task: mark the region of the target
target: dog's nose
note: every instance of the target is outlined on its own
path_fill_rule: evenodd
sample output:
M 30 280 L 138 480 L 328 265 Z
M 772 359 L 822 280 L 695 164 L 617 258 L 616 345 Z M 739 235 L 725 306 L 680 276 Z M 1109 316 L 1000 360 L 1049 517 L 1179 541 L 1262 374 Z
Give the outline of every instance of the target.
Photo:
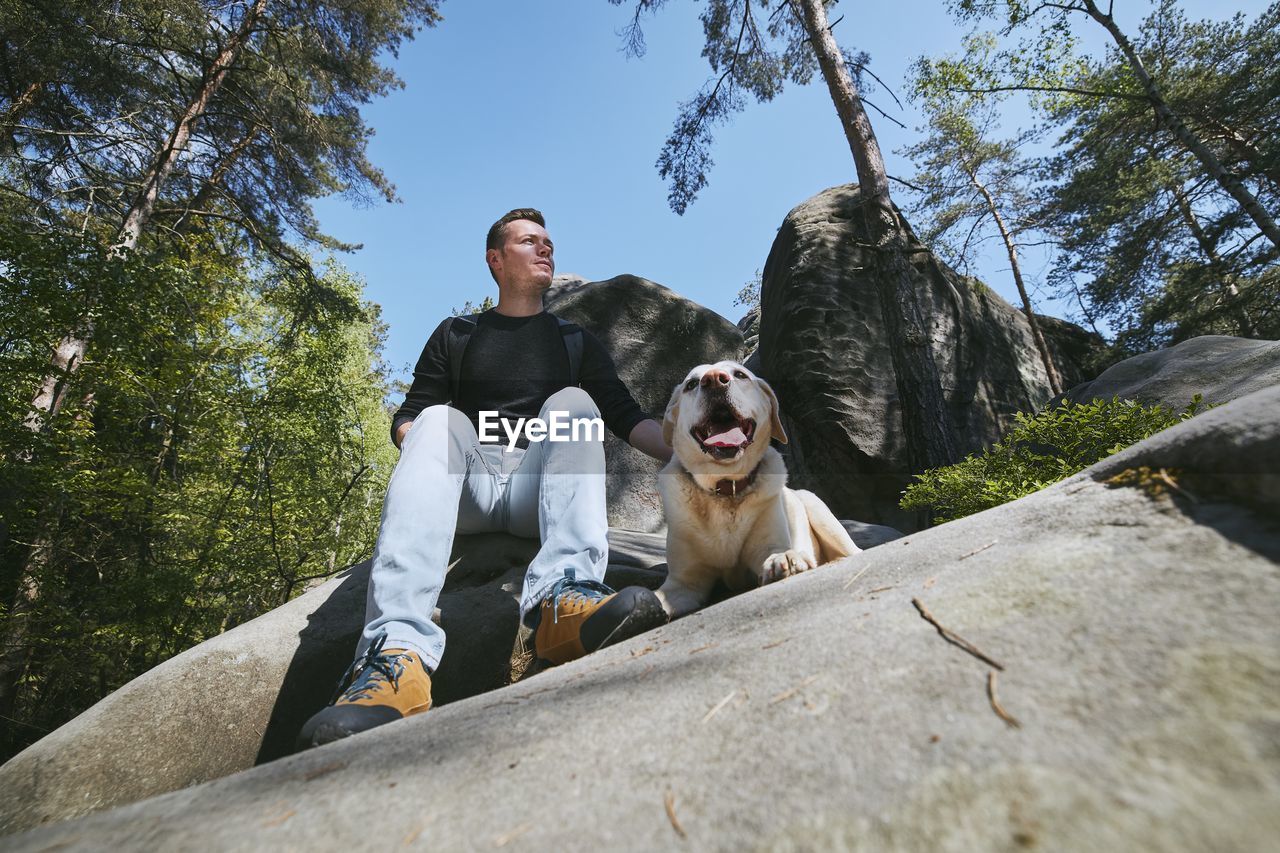
M 722 388 L 727 387 L 731 380 L 729 373 L 723 370 L 709 370 L 703 376 L 700 381 L 702 387 L 708 389 L 718 387 Z

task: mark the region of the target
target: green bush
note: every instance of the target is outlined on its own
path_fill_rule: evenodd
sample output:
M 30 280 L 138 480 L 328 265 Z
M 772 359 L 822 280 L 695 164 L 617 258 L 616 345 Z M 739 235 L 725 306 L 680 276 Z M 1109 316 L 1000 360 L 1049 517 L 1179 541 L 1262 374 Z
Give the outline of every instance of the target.
M 935 522 L 954 520 L 1022 497 L 1060 480 L 1159 431 L 1187 419 L 1207 408 L 1198 393 L 1182 412 L 1115 398 L 1108 401 L 1098 399 L 1086 404 L 1066 403 L 1033 416 L 1018 412 L 1014 426 L 1002 441 L 980 454 L 971 455 L 956 464 L 923 472 L 905 491 L 900 506 L 905 510 L 930 510 Z

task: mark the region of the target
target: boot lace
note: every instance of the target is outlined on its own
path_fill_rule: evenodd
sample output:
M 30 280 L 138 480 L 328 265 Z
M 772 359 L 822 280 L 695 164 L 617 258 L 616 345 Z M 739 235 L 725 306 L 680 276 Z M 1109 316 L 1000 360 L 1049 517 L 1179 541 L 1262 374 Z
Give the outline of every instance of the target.
M 575 570 L 571 568 L 565 570 L 565 575 L 552 586 L 548 593 L 553 615 L 553 624 L 558 622 L 558 606 L 562 598 L 570 602 L 579 598 L 585 602 L 594 602 L 613 594 L 615 591 L 603 583 L 591 579 L 577 580 L 575 576 Z
M 384 681 L 390 683 L 393 691 L 398 692 L 398 681 L 404 670 L 403 659 L 407 653 L 384 653 L 382 650 L 387 638 L 383 633 L 370 646 L 363 657 L 354 662 L 344 675 L 331 703 L 337 701 L 340 696 L 348 702 L 371 697 Z M 344 690 L 342 685 L 348 685 Z

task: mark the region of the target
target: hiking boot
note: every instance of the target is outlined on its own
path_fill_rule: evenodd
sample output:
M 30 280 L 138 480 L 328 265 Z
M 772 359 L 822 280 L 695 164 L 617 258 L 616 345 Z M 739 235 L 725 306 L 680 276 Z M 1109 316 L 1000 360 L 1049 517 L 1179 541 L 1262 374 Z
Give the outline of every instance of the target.
M 600 648 L 617 643 L 667 622 L 668 617 L 654 591 L 636 585 L 616 592 L 602 583 L 592 580 L 577 580 L 571 568 L 563 578 L 555 583 L 540 604 L 534 617 L 534 645 L 537 658 L 556 665 L 576 659 Z
M 328 743 L 427 710 L 431 707 L 430 674 L 417 653 L 404 649 L 383 649 L 386 638 L 383 634 L 372 644 L 363 658 L 353 663 L 341 681 L 338 693 L 327 707 L 311 717 L 298 735 L 297 746 L 299 750 Z

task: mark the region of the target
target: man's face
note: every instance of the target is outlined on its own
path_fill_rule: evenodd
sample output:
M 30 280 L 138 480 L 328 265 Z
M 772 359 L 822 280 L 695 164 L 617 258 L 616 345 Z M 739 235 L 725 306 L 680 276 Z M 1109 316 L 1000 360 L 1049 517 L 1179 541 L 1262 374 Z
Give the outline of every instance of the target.
M 543 292 L 550 286 L 554 273 L 553 244 L 544 227 L 528 220 L 515 220 L 506 225 L 503 244 L 499 249 L 487 250 L 486 257 L 501 290 L 510 288 L 518 292 L 532 289 Z

